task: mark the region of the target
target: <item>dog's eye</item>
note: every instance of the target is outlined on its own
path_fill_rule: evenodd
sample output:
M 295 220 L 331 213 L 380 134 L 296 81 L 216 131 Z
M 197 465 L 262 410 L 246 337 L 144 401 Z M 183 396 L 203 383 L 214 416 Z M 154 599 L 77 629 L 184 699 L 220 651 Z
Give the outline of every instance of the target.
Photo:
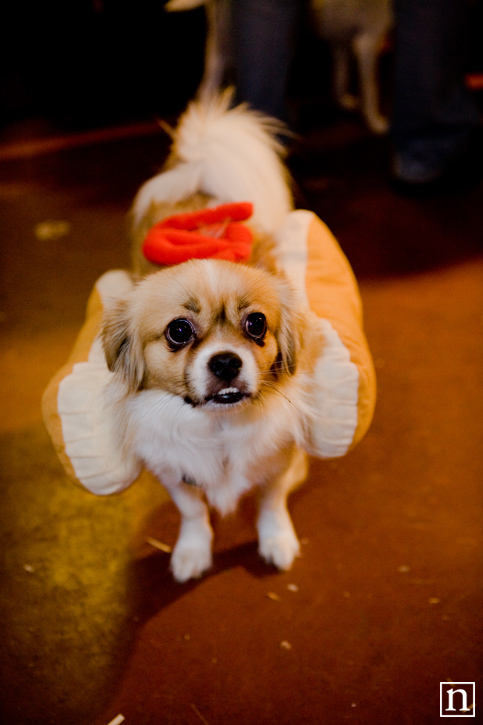
M 245 321 L 245 326 L 244 324 L 245 331 L 251 338 L 257 341 L 261 341 L 265 336 L 267 329 L 267 325 L 265 315 L 259 312 L 255 312 L 248 315 Z
M 191 322 L 185 319 L 176 319 L 169 323 L 166 329 L 165 334 L 168 343 L 173 349 L 182 347 L 192 341 L 196 337 L 194 328 Z

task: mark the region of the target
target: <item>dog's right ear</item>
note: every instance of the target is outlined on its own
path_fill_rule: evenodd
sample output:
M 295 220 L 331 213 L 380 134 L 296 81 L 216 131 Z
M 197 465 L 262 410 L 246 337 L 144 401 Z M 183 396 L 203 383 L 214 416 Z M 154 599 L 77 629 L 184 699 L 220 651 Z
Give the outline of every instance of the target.
M 102 342 L 106 360 L 109 370 L 116 373 L 125 383 L 131 392 L 135 392 L 140 389 L 145 373 L 145 365 L 142 347 L 138 333 L 131 321 L 129 311 L 129 305 L 127 300 L 120 300 L 105 313 L 102 333 Z

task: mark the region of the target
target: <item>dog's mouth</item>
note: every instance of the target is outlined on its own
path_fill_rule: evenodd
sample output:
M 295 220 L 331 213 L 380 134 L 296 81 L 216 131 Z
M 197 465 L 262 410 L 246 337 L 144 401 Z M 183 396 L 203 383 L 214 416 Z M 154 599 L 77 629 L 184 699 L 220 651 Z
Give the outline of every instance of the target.
M 230 405 L 235 404 L 248 397 L 249 397 L 249 394 L 235 387 L 229 387 L 221 390 L 216 393 L 210 395 L 205 398 L 206 404 L 211 402 L 222 405 Z
M 213 404 L 217 406 L 234 406 L 246 399 L 251 398 L 251 393 L 243 391 L 234 387 L 230 387 L 219 390 L 215 393 L 210 394 L 204 397 L 204 399 L 197 401 L 189 396 L 185 397 L 184 401 L 193 407 L 196 407 L 206 405 L 211 407 Z

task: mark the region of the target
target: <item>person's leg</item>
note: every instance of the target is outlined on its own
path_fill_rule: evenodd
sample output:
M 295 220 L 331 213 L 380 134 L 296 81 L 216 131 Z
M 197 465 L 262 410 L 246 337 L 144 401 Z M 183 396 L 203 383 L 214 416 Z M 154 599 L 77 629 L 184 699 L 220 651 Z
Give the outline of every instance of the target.
M 476 105 L 464 85 L 464 68 L 467 51 L 467 38 L 469 10 L 467 0 L 395 0 L 396 46 L 395 88 L 392 133 L 395 148 L 394 173 L 396 179 L 411 183 L 431 182 L 438 178 L 462 151 L 479 121 Z
M 236 102 L 248 102 L 255 109 L 287 122 L 286 96 L 288 76 L 292 60 L 301 4 L 301 0 L 233 0 L 233 30 L 237 76 Z

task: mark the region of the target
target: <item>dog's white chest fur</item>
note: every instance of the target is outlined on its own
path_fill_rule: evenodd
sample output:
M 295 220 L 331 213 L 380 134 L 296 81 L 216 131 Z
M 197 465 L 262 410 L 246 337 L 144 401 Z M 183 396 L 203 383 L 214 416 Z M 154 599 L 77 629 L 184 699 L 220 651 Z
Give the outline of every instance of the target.
M 233 413 L 200 410 L 185 403 L 181 398 L 159 391 L 148 391 L 139 393 L 125 403 L 124 413 L 127 424 L 127 437 L 136 454 L 145 464 L 169 489 L 182 483 L 201 488 L 210 504 L 224 514 L 233 511 L 241 495 L 253 487 L 265 482 L 267 474 L 260 462 L 269 459 L 279 450 L 291 444 L 295 436 L 294 413 L 277 408 L 259 417 L 249 410 Z

